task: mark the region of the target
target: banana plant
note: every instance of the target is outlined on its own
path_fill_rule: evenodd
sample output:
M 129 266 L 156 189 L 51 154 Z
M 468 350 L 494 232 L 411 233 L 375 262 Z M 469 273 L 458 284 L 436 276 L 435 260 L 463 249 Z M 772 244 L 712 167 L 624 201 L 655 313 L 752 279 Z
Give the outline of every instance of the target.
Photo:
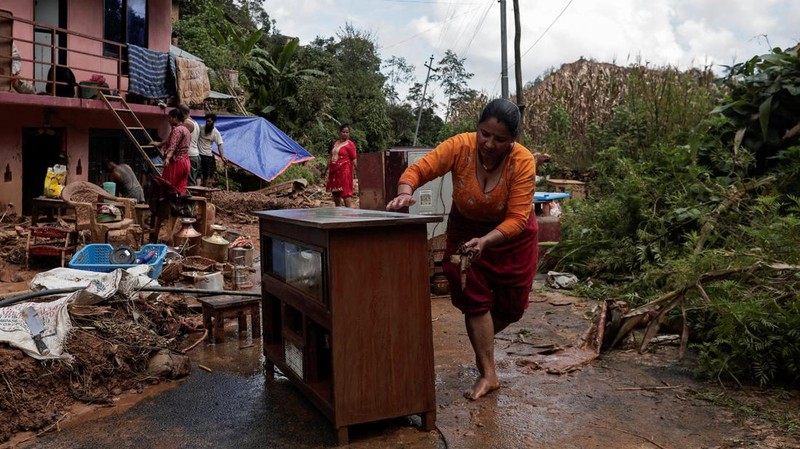
M 269 52 L 257 47 L 251 51 L 251 58 L 244 63 L 243 69 L 251 85 L 252 95 L 248 102 L 251 109 L 257 111 L 260 115 L 269 116 L 273 115 L 281 103 L 291 103 L 296 93 L 299 84 L 312 78 L 326 76 L 324 72 L 314 69 L 305 69 L 299 68 L 295 56 L 299 43 L 299 39 L 295 38 L 287 42 L 280 50 L 276 61 Z
M 248 62 L 262 37 L 264 33 L 263 29 L 259 29 L 248 33 L 222 17 L 222 11 L 218 13 L 220 19 L 218 23 L 211 27 L 210 34 L 215 43 L 230 50 L 235 54 L 230 68 L 238 70 Z

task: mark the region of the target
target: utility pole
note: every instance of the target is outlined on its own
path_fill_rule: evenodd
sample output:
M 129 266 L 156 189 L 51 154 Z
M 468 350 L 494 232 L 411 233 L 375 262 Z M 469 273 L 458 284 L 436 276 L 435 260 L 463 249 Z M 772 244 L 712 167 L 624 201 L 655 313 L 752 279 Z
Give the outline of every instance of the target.
M 501 12 L 500 20 L 501 34 L 501 96 L 504 100 L 509 98 L 508 73 L 507 42 L 506 6 L 506 0 L 499 0 Z
M 418 133 L 420 125 L 423 105 L 424 105 L 425 98 L 427 86 L 430 75 L 431 70 L 438 71 L 438 69 L 433 69 L 432 64 L 434 57 L 432 54 L 428 64 L 424 64 L 428 69 L 423 89 L 422 97 L 420 101 L 418 115 L 414 137 L 412 147 L 416 146 Z
M 515 65 L 516 96 L 517 104 L 524 121 L 524 114 L 525 108 L 523 87 L 521 65 L 520 43 L 521 39 L 521 24 L 519 4 L 519 0 L 513 0 L 513 6 L 515 22 L 515 36 L 514 43 Z

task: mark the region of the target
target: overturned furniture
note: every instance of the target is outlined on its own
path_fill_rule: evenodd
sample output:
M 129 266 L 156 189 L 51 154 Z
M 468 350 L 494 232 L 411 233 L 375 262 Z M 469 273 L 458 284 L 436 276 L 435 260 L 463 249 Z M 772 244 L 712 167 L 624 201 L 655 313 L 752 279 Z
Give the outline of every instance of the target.
M 95 184 L 81 181 L 68 184 L 62 191 L 61 196 L 66 203 L 75 209 L 75 228 L 76 232 L 88 231 L 91 243 L 107 243 L 110 238 L 115 240 L 122 239 L 129 244 L 140 244 L 142 236 L 142 231 L 140 226 L 136 224 L 135 199 L 116 197 Z M 98 221 L 97 207 L 102 204 L 113 205 L 122 209 L 122 218 L 118 221 L 104 222 Z

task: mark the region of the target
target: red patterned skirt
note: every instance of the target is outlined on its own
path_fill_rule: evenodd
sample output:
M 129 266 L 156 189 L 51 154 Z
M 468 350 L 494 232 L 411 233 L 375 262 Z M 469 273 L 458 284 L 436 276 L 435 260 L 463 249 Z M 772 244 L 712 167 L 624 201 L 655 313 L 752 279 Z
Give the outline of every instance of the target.
M 190 161 L 188 157 L 184 157 L 180 159 L 171 161 L 169 165 L 163 170 L 162 177 L 178 191 L 181 196 L 187 193 L 188 177 L 191 166 Z
M 352 165 L 350 161 L 341 157 L 335 162 L 328 163 L 328 180 L 326 184 L 327 191 L 339 193 L 342 198 L 348 198 L 353 196 L 353 186 L 354 188 Z
M 466 287 L 462 290 L 459 267 L 449 262 L 449 256 L 455 254 L 459 245 L 473 238 L 480 237 L 486 234 L 497 226 L 499 222 L 484 222 L 471 220 L 463 216 L 453 204 L 448 220 L 447 241 L 442 265 L 443 271 L 449 282 L 452 303 L 466 315 L 479 315 L 490 311 L 495 320 L 510 323 L 518 321 L 522 316 L 527 308 L 538 261 L 538 225 L 535 215 L 532 211 L 526 228 L 514 239 L 484 250 L 481 256 L 471 264 L 466 273 Z

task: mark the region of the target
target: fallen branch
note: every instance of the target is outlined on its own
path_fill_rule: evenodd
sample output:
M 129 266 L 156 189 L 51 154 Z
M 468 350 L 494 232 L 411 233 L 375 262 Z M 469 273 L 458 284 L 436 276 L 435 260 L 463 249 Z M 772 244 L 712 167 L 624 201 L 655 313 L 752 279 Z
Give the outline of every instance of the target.
M 552 344 L 534 343 L 519 339 L 512 339 L 503 337 L 495 336 L 496 340 L 508 341 L 512 343 L 519 343 L 526 344 L 532 346 L 536 348 L 547 349 L 552 349 L 556 347 L 556 345 Z
M 745 196 L 747 192 L 773 182 L 776 178 L 771 176 L 763 179 L 750 182 L 742 186 L 740 190 L 732 185 L 726 194 L 726 198 L 718 204 L 716 208 L 708 215 L 708 218 L 702 226 L 698 234 L 697 242 L 694 249 L 693 254 L 698 254 L 703 248 L 711 232 L 716 226 L 716 222 L 722 212 L 728 209 L 735 204 L 739 203 Z
M 641 391 L 660 390 L 679 389 L 684 387 L 680 386 L 653 386 L 651 387 L 630 387 L 616 388 L 615 391 Z
M 203 334 L 198 340 L 185 349 L 182 350 L 183 353 L 187 353 L 193 349 L 197 346 L 203 341 L 205 340 L 208 335 L 208 329 L 204 329 Z
M 643 337 L 639 351 L 641 353 L 646 350 L 649 343 L 654 338 L 666 319 L 670 311 L 679 305 L 684 300 L 686 289 L 683 289 L 676 297 L 660 310 L 655 320 L 651 321 L 648 326 Z
M 760 261 L 748 266 L 707 272 L 702 274 L 695 280 L 682 288 L 665 293 L 648 303 L 631 310 L 623 316 L 623 323 L 610 347 L 613 348 L 636 328 L 649 316 L 655 315 L 649 323 L 640 346 L 640 352 L 645 351 L 652 338 L 656 335 L 670 311 L 680 305 L 684 323 L 682 331 L 679 357 L 682 359 L 685 354 L 688 343 L 688 322 L 684 303 L 688 292 L 696 289 L 705 303 L 712 303 L 703 286 L 708 282 L 732 278 L 742 273 L 747 280 L 760 270 L 769 270 L 781 272 L 800 272 L 800 265 L 793 265 L 778 263 L 768 264 Z
M 50 425 L 44 428 L 43 430 L 36 434 L 36 437 L 39 437 L 50 431 L 55 427 L 59 432 L 60 430 L 60 422 L 68 416 L 68 413 L 64 413 L 58 420 Z

